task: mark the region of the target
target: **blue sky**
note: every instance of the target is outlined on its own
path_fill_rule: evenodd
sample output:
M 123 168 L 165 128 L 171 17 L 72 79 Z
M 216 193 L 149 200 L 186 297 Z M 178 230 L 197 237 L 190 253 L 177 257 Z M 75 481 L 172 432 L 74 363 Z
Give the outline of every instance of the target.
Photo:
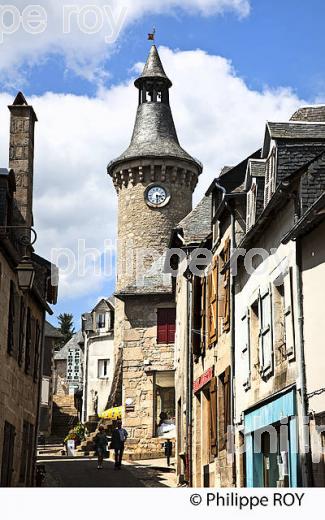
M 5 38 L 0 66 L 2 70 L 0 100 L 4 118 L 7 104 L 17 90 L 22 89 L 35 107 L 39 117 L 36 145 L 35 184 L 35 220 L 39 235 L 38 247 L 40 253 L 49 258 L 53 247 L 70 248 L 75 252 L 77 238 L 85 239 L 88 247 L 96 247 L 102 259 L 104 239 L 115 240 L 116 218 L 116 195 L 105 173 L 106 164 L 127 146 L 131 134 L 136 106 L 136 95 L 132 82 L 136 74 L 135 64 L 145 61 L 150 44 L 145 37 L 154 24 L 157 32 L 156 38 L 166 70 L 174 84 L 171 95 L 174 116 L 180 139 L 187 150 L 203 161 L 205 168 L 195 200 L 200 196 L 223 165 L 235 162 L 258 147 L 263 136 L 263 126 L 266 119 L 287 118 L 300 103 L 322 102 L 325 98 L 325 86 L 322 57 L 324 53 L 323 22 L 325 15 L 325 4 L 320 0 L 301 1 L 289 0 L 170 0 L 153 2 L 154 8 L 145 0 L 133 0 L 131 11 L 114 45 L 104 45 L 102 33 L 90 37 L 76 30 L 69 38 L 63 39 L 50 25 L 57 15 L 55 9 L 64 2 L 51 0 L 43 4 L 53 8 L 49 12 L 49 29 L 45 35 L 28 37 L 20 31 Z M 80 313 L 91 309 L 99 298 L 114 291 L 114 272 L 109 276 L 85 276 L 80 281 L 75 274 L 64 277 L 60 289 L 60 300 L 54 311 L 53 324 L 61 311 L 74 313 L 76 329 L 80 322 Z M 1 126 L 1 156 L 7 151 L 7 127 Z M 16 0 L 13 4 L 20 9 L 26 5 L 25 1 Z M 101 0 L 95 0 L 95 4 L 102 5 Z M 80 5 L 91 3 L 80 1 Z

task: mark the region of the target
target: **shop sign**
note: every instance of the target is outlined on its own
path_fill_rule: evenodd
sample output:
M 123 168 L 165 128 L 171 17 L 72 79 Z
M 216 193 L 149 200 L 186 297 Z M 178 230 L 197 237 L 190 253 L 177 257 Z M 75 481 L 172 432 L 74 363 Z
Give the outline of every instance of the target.
M 206 371 L 198 378 L 193 382 L 193 389 L 194 393 L 196 393 L 203 388 L 206 384 L 210 382 L 213 377 L 214 371 L 214 367 L 211 367 Z

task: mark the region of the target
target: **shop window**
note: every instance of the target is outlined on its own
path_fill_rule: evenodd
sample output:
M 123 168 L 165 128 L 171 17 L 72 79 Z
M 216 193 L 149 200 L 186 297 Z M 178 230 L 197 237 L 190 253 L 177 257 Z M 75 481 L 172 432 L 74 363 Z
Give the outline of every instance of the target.
M 172 344 L 175 342 L 176 322 L 176 308 L 158 308 L 157 311 L 157 344 Z
M 109 368 L 110 360 L 108 359 L 101 359 L 99 360 L 98 361 L 98 377 L 101 378 L 108 378 L 109 374 Z
M 2 457 L 1 478 L 0 483 L 2 487 L 11 487 L 12 480 L 13 466 L 14 451 L 15 441 L 15 427 L 9 423 L 10 422 L 5 421 L 4 426 L 4 431 L 3 446 Z
M 154 395 L 154 410 L 156 429 L 156 435 L 162 437 L 175 431 L 175 393 L 174 372 L 171 371 L 155 372 Z

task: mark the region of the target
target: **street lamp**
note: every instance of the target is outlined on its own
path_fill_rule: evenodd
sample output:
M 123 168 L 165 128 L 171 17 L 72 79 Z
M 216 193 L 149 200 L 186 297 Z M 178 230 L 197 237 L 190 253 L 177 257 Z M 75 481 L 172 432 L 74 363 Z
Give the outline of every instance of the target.
M 37 239 L 37 235 L 35 230 L 31 227 L 27 226 L 21 226 L 0 226 L 0 230 L 4 230 L 6 232 L 10 231 L 11 229 L 16 230 L 21 230 L 22 232 L 21 236 L 18 239 L 20 245 L 23 246 L 24 252 L 21 260 L 18 264 L 16 268 L 18 279 L 18 283 L 19 287 L 23 292 L 31 290 L 32 288 L 35 276 L 35 272 L 34 265 L 32 261 L 30 256 L 27 255 L 27 248 L 33 246 Z
M 30 290 L 32 288 L 35 275 L 35 271 L 34 266 L 29 256 L 24 256 L 17 266 L 16 270 L 18 277 L 18 284 L 20 289 L 24 292 Z

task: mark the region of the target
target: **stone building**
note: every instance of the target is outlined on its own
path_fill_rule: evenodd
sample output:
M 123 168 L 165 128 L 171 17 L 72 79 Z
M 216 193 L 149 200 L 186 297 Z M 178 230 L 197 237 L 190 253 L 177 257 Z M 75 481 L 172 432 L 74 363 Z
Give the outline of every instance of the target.
M 108 399 L 111 393 L 113 379 L 115 371 L 114 332 L 114 297 L 100 300 L 93 309 L 91 313 L 86 313 L 82 315 L 82 327 L 84 342 L 84 371 L 83 394 L 83 411 L 82 416 L 84 422 L 90 421 L 93 417 L 96 422 L 99 416 L 107 407 Z
M 52 313 L 49 304 L 55 304 L 57 299 L 56 268 L 46 260 L 38 256 L 34 251 L 35 233 L 33 229 L 33 169 L 34 147 L 34 127 L 37 120 L 33 107 L 29 105 L 22 93 L 19 92 L 10 108 L 10 134 L 9 169 L 0 169 L 0 462 L 1 466 L 0 485 L 5 487 L 12 486 L 32 486 L 34 481 L 34 469 L 42 380 L 43 337 L 46 312 Z
M 72 337 L 62 348 L 54 353 L 54 395 L 74 395 L 75 392 L 82 389 L 84 377 L 83 376 L 84 354 L 84 340 L 82 331 L 77 331 Z
M 39 428 L 40 434 L 48 438 L 51 434 L 53 407 L 54 381 L 54 352 L 56 341 L 63 337 L 59 330 L 51 325 L 47 320 L 44 327 L 44 347 L 42 369 L 42 383 L 40 407 Z
M 174 228 L 171 238 L 171 246 L 183 249 L 187 256 L 179 262 L 176 286 L 176 335 L 175 346 L 177 429 L 176 455 L 178 482 L 185 481 L 194 486 L 251 487 L 325 486 L 324 442 L 325 420 L 325 391 L 323 383 L 324 370 L 321 328 L 324 285 L 324 243 L 325 136 L 324 132 L 325 107 L 301 107 L 287 123 L 267 123 L 262 148 L 233 167 L 225 167 L 196 208 Z M 210 259 L 196 276 L 187 267 L 200 247 L 211 252 Z
M 124 423 L 129 432 L 128 450 L 133 452 L 133 457 L 149 457 L 161 452 L 161 443 L 155 440 L 159 428 L 165 420 L 170 427 L 175 420 L 174 375 L 175 305 L 171 277 L 162 273 L 163 256 L 168 246 L 171 230 L 192 210 L 192 194 L 202 169 L 200 163 L 191 157 L 179 144 L 169 102 L 169 90 L 172 85 L 164 70 L 156 46 L 152 45 L 142 75 L 134 82 L 138 92 L 138 104 L 135 125 L 130 145 L 124 153 L 108 165 L 108 173 L 112 178 L 118 197 L 118 259 L 115 316 L 115 345 L 117 359 L 121 348 L 122 360 Z

